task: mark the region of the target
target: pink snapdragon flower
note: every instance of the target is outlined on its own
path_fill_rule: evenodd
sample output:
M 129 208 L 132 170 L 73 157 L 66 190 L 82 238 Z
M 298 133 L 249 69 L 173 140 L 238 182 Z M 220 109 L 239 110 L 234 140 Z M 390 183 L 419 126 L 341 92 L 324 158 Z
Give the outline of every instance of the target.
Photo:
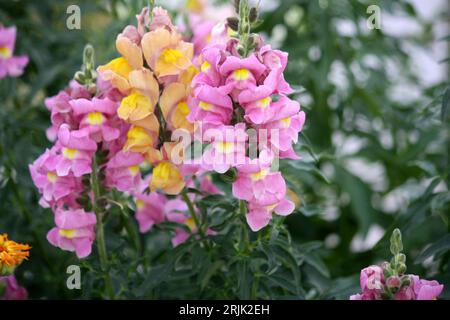
M 207 44 L 211 42 L 212 38 L 211 32 L 216 24 L 212 21 L 207 20 L 203 21 L 195 19 L 192 19 L 198 21 L 193 21 L 192 28 L 192 32 L 193 36 L 191 41 L 194 45 L 194 54 L 196 55 L 200 54 L 203 49 Z
M 45 203 L 52 203 L 57 201 L 72 194 L 77 194 L 81 191 L 83 187 L 80 179 L 76 178 L 72 173 L 65 176 L 58 176 L 56 172 L 56 168 L 58 161 L 58 157 L 55 152 L 47 149 L 32 165 L 29 165 L 29 168 L 33 182 L 42 194 Z
M 194 89 L 194 96 L 188 98 L 188 104 L 190 111 L 189 115 L 187 116 L 187 120 L 193 123 L 197 121 L 201 121 L 203 127 L 206 128 L 218 126 L 229 123 L 231 119 L 233 111 L 233 107 L 231 99 L 227 94 L 220 91 L 220 89 L 212 87 L 208 85 L 203 85 Z
M 61 91 L 56 95 L 45 99 L 45 104 L 51 115 L 51 120 L 52 126 L 47 131 L 47 138 L 51 141 L 55 141 L 57 137 L 58 128 L 63 124 L 68 124 L 73 131 L 79 128 L 79 122 L 74 116 L 72 107 L 70 104 L 70 100 L 83 98 L 90 99 L 91 95 L 85 86 L 80 85 L 76 81 L 72 80 L 67 88 Z
M 239 93 L 243 90 L 254 89 L 257 85 L 257 81 L 266 69 L 264 65 L 260 62 L 254 54 L 253 54 L 246 58 L 240 58 L 233 56 L 228 56 L 220 67 L 220 74 L 226 78 L 225 85 L 222 90 L 228 94 L 231 94 L 234 100 L 238 101 Z
M 431 281 L 422 279 L 415 275 L 410 275 L 411 285 L 407 287 L 402 288 L 395 296 L 395 300 L 435 300 L 442 293 L 444 286 L 438 282 L 434 280 Z
M 302 129 L 305 121 L 305 114 L 302 110 L 301 112 L 299 103 L 284 96 L 280 96 L 279 100 L 271 104 L 270 108 L 273 108 L 273 115 L 267 122 L 259 126 L 260 129 L 266 129 L 268 134 L 271 150 L 275 150 L 279 152 L 280 158 L 285 158 L 298 159 L 292 147 L 293 144 L 297 143 L 299 133 Z
M 120 134 L 120 130 L 112 126 L 109 119 L 116 115 L 118 104 L 107 98 L 102 99 L 94 98 L 90 100 L 82 98 L 70 101 L 75 117 L 81 117 L 79 129 L 86 129 L 89 133 L 91 138 L 97 142 L 104 141 L 111 141 L 117 139 Z
M 56 172 L 58 176 L 66 176 L 72 171 L 75 177 L 79 177 L 92 172 L 91 163 L 93 154 L 97 148 L 96 142 L 89 137 L 89 131 L 85 130 L 78 130 L 70 131 L 68 124 L 62 124 L 58 132 L 58 140 L 56 146 L 58 149 L 58 158 L 56 166 Z
M 139 230 L 141 233 L 145 233 L 151 229 L 154 225 L 165 221 L 165 217 L 164 210 L 167 199 L 165 196 L 156 192 L 152 192 L 148 194 L 141 193 L 135 195 L 136 201 L 136 208 L 137 208 L 135 217 L 138 222 L 139 226 Z
M 1 79 L 7 76 L 16 77 L 22 75 L 23 71 L 29 60 L 27 56 L 24 55 L 20 56 L 13 56 L 14 49 L 15 45 L 16 37 L 17 30 L 15 26 L 7 28 L 3 27 L 0 23 L 0 79 Z
M 248 136 L 245 130 L 245 123 L 239 123 L 234 126 L 223 126 L 213 129 L 208 130 L 203 137 L 204 141 L 211 142 L 210 147 L 203 154 L 203 168 L 209 170 L 213 170 L 220 173 L 224 173 L 232 167 L 245 162 L 246 142 L 248 140 Z
M 264 201 L 268 203 L 275 203 L 283 199 L 286 193 L 286 184 L 280 172 L 271 172 L 271 165 L 274 157 L 265 150 L 261 152 L 260 158 L 252 159 L 246 158 L 246 163 L 237 166 L 237 178 L 232 187 L 233 195 L 237 198 L 243 200 L 255 202 L 260 202 Z
M 360 277 L 360 284 L 362 293 L 350 296 L 350 300 L 380 300 L 386 298 L 385 293 L 391 288 L 398 288 L 391 298 L 394 300 L 435 300 L 442 293 L 444 286 L 434 280 L 430 281 L 422 279 L 415 275 L 410 275 L 392 276 L 385 280 L 384 273 L 383 264 L 381 266 L 376 265 L 370 266 L 361 270 Z M 407 284 L 402 286 L 401 283 L 401 278 L 409 280 Z M 386 262 L 384 265 L 389 265 Z
M 28 299 L 28 294 L 27 290 L 19 285 L 14 275 L 11 275 L 7 276 L 0 276 L 0 282 L 2 282 L 6 285 L 4 294 L 0 298 L 0 300 L 24 300 Z
M 288 53 L 277 50 L 273 50 L 270 45 L 263 45 L 256 53 L 259 59 L 266 67 L 266 69 L 262 76 L 265 85 L 273 86 L 275 91 L 273 92 L 279 94 L 289 94 L 293 93 L 293 91 L 289 84 L 285 81 L 283 73 L 287 65 L 288 59 Z
M 201 85 L 207 85 L 213 87 L 219 87 L 225 85 L 225 78 L 221 75 L 219 71 L 220 65 L 223 61 L 225 57 L 223 53 L 224 45 L 212 45 L 205 48 L 202 52 L 200 63 L 200 72 L 193 78 L 192 85 L 193 87 L 197 87 Z
M 246 215 L 246 220 L 252 231 L 258 231 L 268 225 L 274 213 L 281 216 L 286 216 L 292 213 L 295 208 L 295 204 L 291 201 L 287 199 L 283 198 L 282 199 L 273 203 L 269 201 L 264 200 L 256 202 L 248 202 L 248 212 Z
M 96 215 L 91 212 L 86 212 L 82 209 L 73 209 L 65 210 L 61 208 L 55 211 L 55 221 L 56 227 L 50 230 L 47 235 L 48 241 L 53 245 L 67 251 L 75 252 L 78 258 L 83 258 L 88 256 L 91 252 L 93 243 L 95 239 L 95 235 Z
M 144 162 L 144 157 L 139 153 L 119 151 L 108 162 L 106 168 L 106 178 L 105 185 L 111 188 L 114 187 L 123 192 L 132 192 L 141 184 L 141 177 L 139 165 Z

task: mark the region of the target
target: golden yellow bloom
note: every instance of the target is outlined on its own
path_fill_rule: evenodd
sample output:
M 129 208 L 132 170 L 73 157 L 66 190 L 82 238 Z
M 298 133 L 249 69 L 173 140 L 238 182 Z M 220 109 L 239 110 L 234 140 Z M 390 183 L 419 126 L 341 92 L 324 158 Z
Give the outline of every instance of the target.
M 199 73 L 199 69 L 194 65 L 192 64 L 191 66 L 181 72 L 178 78 L 177 82 L 184 84 L 186 87 L 190 88 L 191 86 L 192 81 L 195 75 L 196 75 Z
M 126 97 L 122 100 L 120 106 L 117 111 L 119 117 L 124 120 L 131 122 L 141 120 L 152 114 L 154 111 L 155 104 L 150 98 L 140 93 L 135 91 Z
M 192 65 L 193 51 L 193 44 L 182 41 L 179 33 L 170 31 L 163 28 L 159 28 L 144 35 L 141 41 L 142 50 L 145 58 L 149 66 L 155 73 L 158 78 L 169 76 L 179 76 L 181 72 L 188 69 Z
M 157 103 L 159 96 L 159 85 L 153 73 L 149 69 L 144 68 L 137 70 L 133 70 L 129 75 L 129 82 L 131 87 L 137 90 L 142 94 L 150 98 L 153 104 Z
M 133 126 L 127 133 L 127 140 L 124 146 L 124 151 L 129 151 L 138 152 L 144 154 L 154 148 L 154 144 L 156 139 L 154 135 L 150 132 L 144 128 L 140 127 Z
M 153 170 L 150 186 L 151 191 L 155 191 L 159 189 L 170 195 L 176 195 L 180 193 L 184 187 L 185 183 L 182 175 L 179 169 L 171 163 L 167 161 L 161 161 Z
M 28 259 L 29 255 L 29 250 L 32 248 L 27 244 L 21 244 L 14 242 L 16 241 L 9 240 L 7 234 L 0 234 L 0 274 L 5 269 L 11 269 L 21 264 L 23 260 Z
M 110 81 L 113 86 L 123 93 L 127 93 L 130 89 L 130 85 L 128 79 L 130 73 L 133 69 L 126 59 L 122 57 L 120 57 L 110 61 L 108 64 L 97 67 L 98 72 L 102 74 L 103 78 Z
M 180 83 L 172 83 L 167 86 L 161 96 L 160 101 L 160 105 L 163 115 L 171 130 L 182 128 L 190 132 L 193 132 L 194 126 L 193 124 L 189 122 L 186 118 L 190 111 L 186 101 L 189 94 L 189 89 L 184 85 Z
M 132 42 L 129 38 L 121 34 L 120 33 L 116 39 L 116 48 L 119 53 L 125 58 L 134 69 L 139 69 L 143 67 L 143 59 L 141 47 L 136 44 Z

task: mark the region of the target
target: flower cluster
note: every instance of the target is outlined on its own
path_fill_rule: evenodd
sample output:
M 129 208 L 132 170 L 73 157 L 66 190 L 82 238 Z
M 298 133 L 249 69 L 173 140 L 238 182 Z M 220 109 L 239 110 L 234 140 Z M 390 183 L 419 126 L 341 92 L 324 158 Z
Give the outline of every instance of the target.
M 93 201 L 88 179 L 89 174 L 99 175 L 93 172 L 93 166 L 99 156 L 105 154 L 107 160 L 114 159 L 123 147 L 125 140 L 120 138 L 127 133 L 128 127 L 117 115 L 117 111 L 121 97 L 120 93 L 102 78 L 93 79 L 95 85 L 90 87 L 71 80 L 69 87 L 44 101 L 51 114 L 51 126 L 47 131 L 47 135 L 50 141 L 54 142 L 53 146 L 36 159 L 29 169 L 34 183 L 42 195 L 40 202 L 41 206 L 51 208 L 54 214 L 55 227 L 46 235 L 50 243 L 65 250 L 76 252 L 77 256 L 81 258 L 90 254 L 95 235 L 96 215 L 90 208 L 82 203 L 83 196 Z M 92 56 L 92 48 L 88 47 L 85 51 L 85 60 Z M 109 177 L 109 181 L 115 181 L 114 175 Z M 94 62 L 84 61 L 88 65 Z
M 197 167 L 189 167 L 171 162 L 171 152 L 175 145 L 166 136 L 173 130 L 183 130 L 190 135 L 194 130 L 193 124 L 185 120 L 188 113 L 187 99 L 190 94 L 190 83 L 197 70 L 193 63 L 193 45 L 182 40 L 182 36 L 173 25 L 165 10 L 155 7 L 150 17 L 147 7 L 137 16 L 138 26 L 127 26 L 116 38 L 116 47 L 121 56 L 94 70 L 93 49 L 88 46 L 85 50 L 82 71 L 77 72 L 67 88 L 44 101 L 51 114 L 51 126 L 47 131 L 47 136 L 54 144 L 29 166 L 32 179 L 42 195 L 40 202 L 41 206 L 51 208 L 54 214 L 55 227 L 48 232 L 47 238 L 50 243 L 64 250 L 75 252 L 79 259 L 88 256 L 92 250 L 92 245 L 96 238 L 96 228 L 109 204 L 102 203 L 100 191 L 106 192 L 115 189 L 136 199 L 137 211 L 136 217 L 142 233 L 148 231 L 153 223 L 173 221 L 187 225 L 191 223 L 182 211 L 187 211 L 186 207 L 173 206 L 173 202 L 180 203 L 180 199 L 170 200 L 158 192 L 177 196 L 187 184 L 193 184 L 192 174 L 200 174 Z M 144 178 L 140 169 L 149 165 L 153 167 L 152 174 Z M 173 244 L 177 244 L 188 237 L 179 229 Z M 154 214 L 153 207 L 162 209 Z M 159 198 L 158 205 L 152 202 Z M 163 204 L 168 204 L 163 209 L 159 206 Z M 196 232 L 194 226 L 191 231 Z
M 390 262 L 385 262 L 380 265 L 375 265 L 364 268 L 360 274 L 360 285 L 362 293 L 350 296 L 350 300 L 379 300 L 383 299 L 398 300 L 436 300 L 443 290 L 444 286 L 433 280 L 432 281 L 421 279 L 417 275 L 405 274 L 406 268 L 406 256 L 401 252 L 403 248 L 400 230 L 395 228 L 391 237 L 391 250 L 393 257 Z
M 433 279 L 432 281 L 421 279 L 416 275 L 404 275 L 400 276 L 396 275 L 385 277 L 385 272 L 384 265 L 373 265 L 361 270 L 360 279 L 360 284 L 362 293 L 353 295 L 349 298 L 352 300 L 379 300 L 383 299 L 404 300 L 434 300 L 440 295 L 443 290 L 443 286 Z
M 271 172 L 272 161 L 280 159 L 299 159 L 293 149 L 305 121 L 305 115 L 297 101 L 291 100 L 288 96 L 293 91 L 284 78 L 283 73 L 286 67 L 288 58 L 287 53 L 273 49 L 257 36 L 243 39 L 230 38 L 225 42 L 211 42 L 202 50 L 199 58 L 200 72 L 194 77 L 192 85 L 193 94 L 188 99 L 189 114 L 187 119 L 197 125 L 195 135 L 204 143 L 210 143 L 210 149 L 203 153 L 202 164 L 204 169 L 224 173 L 233 167 L 237 172 L 237 179 L 233 184 L 233 195 L 237 198 L 248 202 L 247 222 L 253 231 L 257 231 L 268 224 L 274 212 L 280 215 L 289 215 L 294 209 L 294 204 L 286 198 L 286 184 L 280 172 Z M 249 129 L 256 133 L 253 143 L 256 150 L 251 158 L 252 143 L 248 133 Z M 247 53 L 246 47 L 254 47 Z M 250 41 L 250 46 L 242 41 Z
M 28 57 L 24 55 L 20 56 L 13 56 L 15 46 L 16 36 L 17 31 L 15 26 L 7 28 L 0 24 L 0 80 L 6 76 L 17 77 L 23 74 L 23 70 L 28 63 Z
M 194 50 L 193 44 L 183 41 L 181 35 L 171 21 L 166 11 L 161 8 L 157 7 L 152 10 L 152 20 L 150 21 L 147 7 L 137 16 L 138 26 L 127 26 L 116 39 L 116 47 L 121 56 L 98 68 L 98 72 L 116 88 L 124 96 L 117 111 L 118 116 L 130 126 L 126 134 L 126 140 L 123 151 L 138 153 L 141 157 L 134 155 L 125 159 L 135 166 L 146 159 L 155 167 L 150 185 L 152 191 L 161 190 L 168 194 L 174 195 L 179 194 L 185 185 L 180 167 L 175 166 L 170 160 L 170 151 L 171 145 L 165 138 L 166 132 L 178 129 L 182 129 L 188 132 L 193 132 L 193 125 L 186 120 L 186 116 L 189 111 L 186 101 L 190 93 L 190 83 L 197 70 L 192 61 Z M 123 170 L 117 170 L 117 166 L 109 166 L 119 174 L 123 174 Z M 125 155 L 121 154 L 116 160 L 123 159 Z
M 212 230 L 198 230 L 196 196 L 182 191 L 192 186 L 206 193 L 219 193 L 206 174 L 212 171 L 223 173 L 231 169 L 237 174 L 232 189 L 235 197 L 248 203 L 247 221 L 252 230 L 257 231 L 268 224 L 273 214 L 288 215 L 294 210 L 294 203 L 286 198 L 287 188 L 281 173 L 272 169 L 274 161 L 285 158 L 298 159 L 293 149 L 306 117 L 298 103 L 288 97 L 292 90 L 283 75 L 287 62 L 287 53 L 272 49 L 256 36 L 245 35 L 236 31 L 236 25 L 219 24 L 214 32 L 208 28 L 209 44 L 202 42 L 197 47 L 198 56 L 194 56 L 196 47 L 185 40 L 164 9 L 156 7 L 143 9 L 137 17 L 137 26 L 128 25 L 116 38 L 116 49 L 121 55 L 95 70 L 93 47 L 86 47 L 81 71 L 77 72 L 67 88 L 44 102 L 51 114 L 51 126 L 47 131 L 47 136 L 54 144 L 39 157 L 30 167 L 32 179 L 42 195 L 40 204 L 53 210 L 55 225 L 47 234 L 48 242 L 62 249 L 74 252 L 80 258 L 89 256 L 96 237 L 96 229 L 101 228 L 104 212 L 109 209 L 105 193 L 115 189 L 136 200 L 136 217 L 141 232 L 147 232 L 155 224 L 168 221 L 184 224 L 191 233 L 214 234 Z M 200 164 L 191 163 L 185 158 L 183 135 L 209 145 L 202 155 Z M 189 237 L 186 229 L 178 228 L 172 244 L 177 245 Z M 249 130 L 257 131 L 255 152 L 251 151 L 252 137 Z M 152 167 L 151 174 L 144 177 L 140 169 Z M 189 210 L 191 217 L 184 215 Z

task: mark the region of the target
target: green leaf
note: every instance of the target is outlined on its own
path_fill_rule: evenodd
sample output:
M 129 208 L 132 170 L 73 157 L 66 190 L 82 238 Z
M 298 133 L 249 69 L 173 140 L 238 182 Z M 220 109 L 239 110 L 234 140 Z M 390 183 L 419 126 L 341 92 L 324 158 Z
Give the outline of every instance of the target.
M 307 264 L 308 264 L 315 269 L 324 276 L 328 278 L 330 275 L 329 271 L 327 267 L 323 261 L 317 255 L 313 253 L 310 253 L 306 254 L 302 254 L 301 256 Z
M 434 243 L 423 251 L 415 260 L 415 263 L 418 264 L 422 263 L 430 257 L 435 256 L 435 257 L 440 255 L 446 252 L 450 249 L 450 234 L 447 234 L 439 240 Z
M 350 203 L 352 212 L 358 221 L 363 235 L 366 235 L 371 224 L 374 218 L 375 213 L 371 203 L 371 189 L 360 178 L 353 175 L 341 166 L 336 163 L 335 169 L 336 181 L 342 186 L 343 190 L 347 192 L 350 197 Z
M 441 119 L 443 123 L 446 123 L 450 115 L 449 104 L 450 106 L 450 87 L 448 87 L 445 92 L 443 96 L 441 114 Z
M 201 279 L 200 286 L 202 290 L 207 286 L 211 278 L 216 272 L 220 270 L 220 268 L 224 265 L 224 261 L 220 260 L 218 260 L 209 265 L 205 273 Z

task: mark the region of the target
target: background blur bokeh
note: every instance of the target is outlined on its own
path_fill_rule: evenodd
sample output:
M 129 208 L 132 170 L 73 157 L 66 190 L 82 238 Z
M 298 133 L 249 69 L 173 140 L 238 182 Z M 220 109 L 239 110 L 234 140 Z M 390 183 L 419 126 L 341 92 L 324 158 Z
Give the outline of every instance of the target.
M 295 243 L 306 251 L 301 267 L 306 298 L 346 299 L 350 294 L 358 291 L 358 275 L 361 268 L 389 258 L 388 238 L 396 226 L 402 230 L 409 271 L 440 281 L 447 286 L 441 298 L 450 298 L 450 232 L 449 151 L 450 121 L 448 81 L 449 69 L 449 9 L 446 0 L 413 1 L 367 0 L 261 0 L 263 23 L 258 29 L 272 45 L 290 53 L 286 78 L 299 92 L 297 97 L 308 117 L 298 150 L 304 160 L 282 162 L 282 170 L 300 203 L 296 212 L 285 220 Z M 39 197 L 28 174 L 28 166 L 49 144 L 44 131 L 49 125 L 49 115 L 43 103 L 45 97 L 55 94 L 66 85 L 80 65 L 84 45 L 89 42 L 95 46 L 97 63 L 102 64 L 115 56 L 114 39 L 124 26 L 133 21 L 145 1 L 120 0 L 20 1 L 0 0 L 0 22 L 7 26 L 16 25 L 18 29 L 16 53 L 29 55 L 30 62 L 22 78 L 0 80 L 0 232 L 6 232 L 17 241 L 30 243 L 33 247 L 31 259 L 18 270 L 18 278 L 28 289 L 32 298 L 72 298 L 81 294 L 65 289 L 65 266 L 76 261 L 72 254 L 60 251 L 46 242 L 45 235 L 52 225 L 52 214 L 38 206 Z M 76 3 L 81 9 L 81 30 L 66 29 L 67 7 Z M 381 29 L 371 30 L 367 26 L 367 7 L 373 3 L 381 8 Z M 225 1 L 210 2 L 213 7 L 209 14 L 223 20 L 223 14 L 232 12 Z M 184 1 L 156 1 L 174 11 L 184 6 Z

